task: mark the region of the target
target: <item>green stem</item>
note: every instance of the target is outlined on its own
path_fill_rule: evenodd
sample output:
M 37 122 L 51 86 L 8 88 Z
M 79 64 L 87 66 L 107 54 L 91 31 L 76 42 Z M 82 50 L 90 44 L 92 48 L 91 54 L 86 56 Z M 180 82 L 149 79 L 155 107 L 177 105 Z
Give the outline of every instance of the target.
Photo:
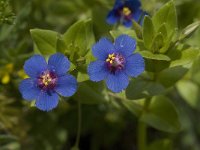
M 144 122 L 140 120 L 143 113 L 146 113 L 144 112 L 149 110 L 148 109 L 148 108 L 150 104 L 151 98 L 147 98 L 145 101 L 143 109 L 143 112 L 142 111 L 140 118 L 139 116 L 138 125 L 138 138 L 137 136 L 138 140 L 138 144 L 137 142 L 138 146 L 138 150 L 146 150 L 146 149 L 147 141 L 146 143 L 147 137 L 147 126 L 145 122 L 144 124 Z
M 80 148 L 78 148 L 79 146 L 80 139 L 81 133 L 81 127 L 82 117 L 81 104 L 81 103 L 79 98 L 77 104 L 78 102 L 78 126 L 76 139 L 75 146 L 74 147 L 78 149 Z
M 139 120 L 138 125 L 138 138 L 137 136 L 138 140 L 138 150 L 146 150 L 146 136 L 147 135 L 146 131 L 147 133 L 146 128 L 147 127 L 145 123 Z

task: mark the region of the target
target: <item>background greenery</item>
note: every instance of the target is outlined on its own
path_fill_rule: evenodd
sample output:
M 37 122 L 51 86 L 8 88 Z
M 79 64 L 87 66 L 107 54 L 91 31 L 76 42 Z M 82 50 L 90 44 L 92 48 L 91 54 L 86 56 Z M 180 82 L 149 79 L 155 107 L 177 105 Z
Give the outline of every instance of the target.
M 78 65 L 84 61 L 81 56 L 87 54 L 86 58 L 91 56 L 88 53 L 91 45 L 102 36 L 114 37 L 119 34 L 113 27 L 106 24 L 105 19 L 108 12 L 114 4 L 114 0 L 42 0 L 22 0 L 10 1 L 8 6 L 7 0 L 0 0 L 1 5 L 0 10 L 0 19 L 0 77 L 1 81 L 0 86 L 0 150 L 68 150 L 74 145 L 77 131 L 77 100 L 81 100 L 82 104 L 82 128 L 80 146 L 80 150 L 136 150 L 137 136 L 137 116 L 139 109 L 130 101 L 126 99 L 123 94 L 115 95 L 105 89 L 103 83 L 93 83 L 87 80 L 85 73 L 84 67 Z M 182 77 L 181 70 L 184 74 L 184 70 L 180 69 L 171 70 L 168 72 L 175 72 L 176 77 L 180 75 L 181 80 L 176 85 L 171 87 L 170 82 L 174 77 L 167 78 L 164 71 L 159 79 L 170 81 L 164 84 L 165 87 L 170 87 L 162 96 L 154 97 L 152 107 L 152 116 L 143 115 L 143 119 L 151 125 L 148 128 L 148 150 L 199 150 L 200 148 L 200 86 L 200 58 L 196 58 L 187 73 Z M 46 56 L 46 52 L 40 50 L 41 46 L 37 42 L 37 37 L 41 32 L 37 28 L 56 31 L 51 34 L 69 32 L 63 37 L 74 38 L 78 47 L 68 47 L 68 49 L 86 49 L 78 56 L 74 55 L 70 58 L 77 69 L 82 70 L 77 76 L 79 82 L 81 82 L 77 94 L 69 99 L 61 99 L 58 107 L 54 110 L 48 113 L 39 111 L 31 104 L 23 100 L 18 90 L 18 84 L 26 76 L 22 70 L 24 61 L 34 54 L 39 52 Z M 180 31 L 200 18 L 200 0 L 175 0 L 176 9 L 178 18 L 178 31 Z M 133 80 L 126 92 L 128 99 L 136 99 L 141 98 L 141 93 L 144 89 L 153 95 L 158 95 L 151 90 L 153 86 L 160 90 L 155 92 L 163 92 L 159 85 L 149 83 L 139 78 Z M 94 35 L 90 32 L 88 43 L 88 48 L 81 44 L 80 35 L 73 37 L 67 29 L 77 21 L 85 19 L 87 20 L 72 26 L 76 29 L 84 24 L 89 31 L 93 30 Z M 200 44 L 200 29 L 198 29 L 193 36 L 184 41 L 184 47 L 180 44 L 181 49 L 192 49 L 192 56 L 197 55 L 193 50 L 199 50 Z M 150 15 L 154 15 L 156 11 L 168 1 L 166 0 L 142 0 L 142 6 Z M 157 117 L 158 123 L 148 119 L 155 115 Z M 190 57 L 186 53 L 184 58 L 188 61 Z M 62 47 L 57 46 L 57 50 L 63 52 Z M 123 31 L 129 34 L 136 34 L 129 31 Z M 165 57 L 159 57 L 159 59 L 169 59 Z M 62 45 L 62 35 L 59 41 Z M 162 117 L 166 119 L 163 124 Z M 142 54 L 147 57 L 153 57 L 148 55 Z M 162 114 L 161 108 L 166 113 Z M 47 37 L 51 37 L 48 32 Z M 137 101 L 138 104 L 143 102 Z

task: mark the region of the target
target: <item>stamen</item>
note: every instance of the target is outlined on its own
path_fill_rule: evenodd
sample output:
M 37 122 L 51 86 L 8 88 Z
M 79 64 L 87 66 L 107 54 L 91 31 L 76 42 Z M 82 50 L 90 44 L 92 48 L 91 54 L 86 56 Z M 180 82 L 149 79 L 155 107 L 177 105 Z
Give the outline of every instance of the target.
M 106 60 L 107 66 L 111 73 L 115 73 L 115 72 L 123 69 L 124 67 L 125 60 L 123 56 L 121 54 L 117 54 L 113 53 L 114 54 L 109 54 Z
M 126 16 L 129 16 L 131 14 L 131 10 L 127 7 L 123 7 L 122 13 Z
M 106 62 L 110 62 L 110 61 L 109 57 L 107 60 L 106 58 Z
M 112 64 L 115 59 L 116 58 L 114 52 L 113 54 L 109 54 L 107 60 L 106 58 L 106 62 L 108 62 Z
M 47 71 L 48 72 L 45 72 L 39 77 L 38 82 L 38 86 L 42 89 L 53 89 L 55 87 L 57 80 L 57 78 L 55 74 L 51 72 Z

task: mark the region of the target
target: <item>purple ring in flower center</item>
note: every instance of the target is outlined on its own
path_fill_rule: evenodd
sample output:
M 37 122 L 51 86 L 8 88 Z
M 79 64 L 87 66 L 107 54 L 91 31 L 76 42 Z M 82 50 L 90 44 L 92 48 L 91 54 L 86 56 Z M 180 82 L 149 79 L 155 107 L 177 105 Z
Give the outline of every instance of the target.
M 124 70 L 125 58 L 123 57 L 124 56 L 118 53 L 111 53 L 113 54 L 109 54 L 106 60 L 106 64 L 108 68 L 109 71 L 114 74 L 118 71 L 122 70 L 123 68 Z
M 53 90 L 57 83 L 57 75 L 53 72 L 46 70 L 48 71 L 43 72 L 38 78 L 38 87 L 43 90 Z
M 133 13 L 131 9 L 129 7 L 125 6 L 121 7 L 118 9 L 118 16 L 120 16 L 125 19 L 130 20 L 132 19 L 132 13 Z

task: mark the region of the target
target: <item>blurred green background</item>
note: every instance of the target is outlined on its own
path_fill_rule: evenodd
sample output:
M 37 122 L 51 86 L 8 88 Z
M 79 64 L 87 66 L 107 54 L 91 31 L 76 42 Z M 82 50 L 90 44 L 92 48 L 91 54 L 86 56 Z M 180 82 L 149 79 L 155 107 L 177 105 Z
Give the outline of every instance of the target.
M 68 150 L 74 145 L 77 129 L 77 103 L 75 98 L 66 99 L 62 99 L 57 108 L 50 112 L 42 112 L 35 108 L 30 103 L 23 100 L 18 90 L 18 83 L 26 76 L 22 70 L 24 61 L 33 55 L 33 43 L 30 34 L 30 29 L 35 28 L 39 28 L 53 30 L 62 33 L 66 31 L 68 27 L 78 20 L 86 18 L 92 18 L 96 41 L 102 36 L 106 36 L 113 27 L 106 24 L 105 20 L 108 12 L 114 4 L 114 0 L 42 0 L 10 0 L 7 6 L 7 0 L 0 0 L 0 12 L 5 12 L 0 14 L 0 110 L 0 150 Z M 92 105 L 87 105 L 83 104 L 82 113 L 82 128 L 80 146 L 80 150 L 136 150 L 136 145 L 137 119 L 123 107 L 119 106 L 115 100 L 106 100 L 99 96 L 99 100 Z M 200 86 L 200 60 L 198 57 L 190 71 L 182 80 L 178 82 L 177 86 L 170 89 L 167 94 L 173 101 L 178 108 L 178 112 L 181 119 L 182 128 L 180 132 L 173 134 L 158 131 L 150 127 L 148 129 L 148 142 L 150 143 L 157 139 L 165 138 L 166 150 L 200 150 Z M 193 22 L 199 20 L 200 16 L 200 0 L 175 0 L 177 11 L 179 29 L 182 29 Z M 168 0 L 142 0 L 142 7 L 151 15 Z M 200 28 L 186 43 L 191 45 L 200 47 Z M 153 150 L 159 150 L 159 143 L 158 148 Z

